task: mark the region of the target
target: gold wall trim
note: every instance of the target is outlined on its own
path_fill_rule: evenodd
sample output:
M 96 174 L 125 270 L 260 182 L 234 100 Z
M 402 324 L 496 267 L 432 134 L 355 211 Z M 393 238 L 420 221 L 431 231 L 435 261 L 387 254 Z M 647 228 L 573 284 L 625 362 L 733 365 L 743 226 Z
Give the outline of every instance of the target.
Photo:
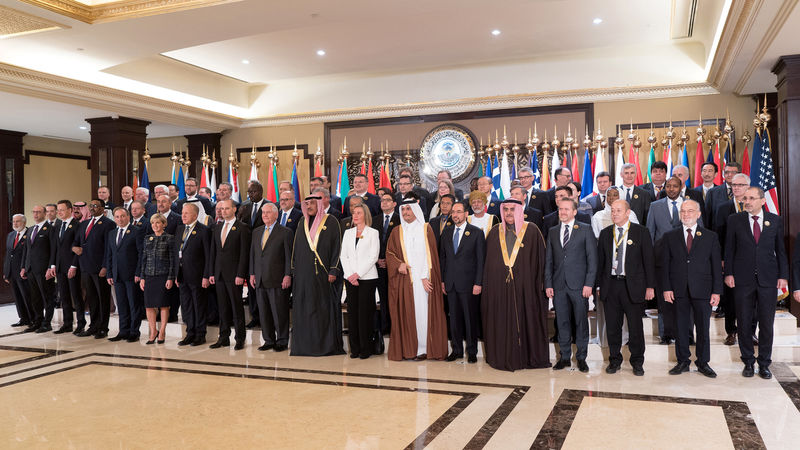
M 148 16 L 236 2 L 242 0 L 124 0 L 92 6 L 73 0 L 20 0 L 22 1 L 89 24 L 99 23 Z

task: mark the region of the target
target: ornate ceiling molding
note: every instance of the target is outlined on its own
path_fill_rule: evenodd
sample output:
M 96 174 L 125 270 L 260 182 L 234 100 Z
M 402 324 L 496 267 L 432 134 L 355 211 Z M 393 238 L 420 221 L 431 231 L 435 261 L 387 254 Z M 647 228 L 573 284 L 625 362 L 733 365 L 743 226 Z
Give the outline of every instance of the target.
M 280 115 L 242 121 L 241 128 L 294 125 L 313 123 L 430 114 L 449 113 L 490 109 L 499 109 L 581 103 L 616 101 L 717 94 L 718 90 L 708 83 L 696 83 L 681 85 L 599 89 L 572 91 L 563 91 L 535 94 L 526 94 L 416 103 L 312 112 Z
M 147 16 L 167 13 L 241 1 L 242 0 L 124 0 L 91 6 L 75 0 L 20 0 L 25 2 L 86 23 L 92 24 Z
M 726 83 L 730 73 L 741 52 L 743 46 L 747 41 L 756 18 L 765 0 L 734 0 L 725 23 L 716 54 L 713 59 L 708 78 L 713 85 L 722 88 Z
M 0 63 L 0 90 L 22 95 L 113 112 L 122 115 L 190 127 L 218 131 L 228 128 L 235 128 L 241 125 L 242 119 L 180 104 L 84 82 L 70 79 L 6 64 Z

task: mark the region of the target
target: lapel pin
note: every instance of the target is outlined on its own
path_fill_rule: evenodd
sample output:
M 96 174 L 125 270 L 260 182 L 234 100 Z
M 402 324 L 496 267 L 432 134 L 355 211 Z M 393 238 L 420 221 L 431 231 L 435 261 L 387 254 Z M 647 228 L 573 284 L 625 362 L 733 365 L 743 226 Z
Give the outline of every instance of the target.
M 452 223 L 448 221 L 447 223 L 446 221 L 446 226 L 448 226 L 452 225 Z
M 698 237 L 702 235 L 702 232 L 698 231 L 696 232 L 696 236 L 698 236 Z
M 627 245 L 633 245 L 633 241 L 629 239 L 628 241 L 627 239 Z
M 196 234 L 196 231 L 192 231 L 191 234 L 194 235 Z
M 236 229 L 236 227 L 234 226 L 230 229 L 233 231 L 237 230 Z
M 574 227 L 572 228 L 577 230 L 579 227 L 577 224 L 575 224 L 572 226 Z
M 765 221 L 764 224 L 766 226 L 770 226 L 770 222 L 769 221 Z
M 286 222 L 290 222 L 293 220 L 290 218 L 286 220 L 288 221 Z
M 636 199 L 638 199 L 639 198 L 638 194 L 634 194 L 633 198 Z
M 130 229 L 126 230 L 126 233 L 124 234 L 129 234 L 130 233 Z
M 149 239 L 151 241 L 155 240 L 153 239 L 155 238 L 151 236 Z
M 536 197 L 535 193 L 534 195 L 531 196 L 531 199 L 535 199 Z
M 492 207 L 496 206 L 495 205 L 494 202 L 490 203 L 491 208 Z
M 322 228 L 324 230 L 326 230 L 327 228 L 324 224 Z M 348 226 L 349 228 L 349 223 Z
M 465 231 L 465 236 L 469 236 L 470 235 L 470 231 Z
M 524 247 L 524 243 L 520 243 L 520 247 Z
M 72 224 L 71 223 L 68 227 L 70 230 L 72 228 Z
M 529 216 L 526 214 L 524 214 L 524 218 L 527 218 Z

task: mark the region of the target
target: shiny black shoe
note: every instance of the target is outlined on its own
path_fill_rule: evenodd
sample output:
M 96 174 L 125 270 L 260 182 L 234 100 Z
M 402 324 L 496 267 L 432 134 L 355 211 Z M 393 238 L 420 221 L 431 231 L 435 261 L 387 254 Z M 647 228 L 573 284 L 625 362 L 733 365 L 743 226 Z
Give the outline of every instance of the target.
M 671 340 L 669 337 L 662 337 L 659 342 L 660 345 L 669 345 Z
M 34 324 L 31 324 L 22 331 L 25 333 L 36 332 L 39 328 L 39 326 Z
M 123 340 L 127 340 L 128 337 L 127 336 L 119 335 L 119 334 L 111 338 L 109 338 L 109 341 L 114 342 L 122 341 Z
M 286 350 L 287 350 L 288 346 L 279 344 L 275 344 L 274 349 L 275 352 L 282 352 Z
M 230 342 L 229 339 L 225 338 L 226 339 L 220 339 L 215 342 L 215 343 L 210 345 L 209 348 L 215 349 L 220 348 L 224 346 L 226 347 L 230 346 Z
M 42 325 L 34 332 L 39 334 L 47 332 L 52 331 L 52 330 L 51 326 L 47 325 Z
M 634 366 L 633 369 L 633 374 L 636 376 L 643 376 L 644 374 L 644 370 L 642 366 Z
M 86 337 L 93 336 L 97 333 L 93 330 L 89 329 L 85 330 L 80 332 L 75 334 L 80 337 Z
M 244 347 L 244 342 L 238 341 L 237 341 L 234 346 L 234 350 L 242 350 Z
M 185 338 L 178 342 L 178 346 L 184 346 L 192 344 L 195 340 L 194 336 L 190 336 L 188 334 Z
M 759 364 L 759 372 L 758 370 L 759 376 L 763 379 L 770 379 L 772 378 L 772 374 L 768 366 L 760 366 Z
M 204 336 L 200 337 L 198 337 L 189 345 L 194 346 L 198 346 L 202 345 L 206 343 L 206 340 Z
M 85 327 L 85 325 L 79 325 L 73 332 L 74 335 L 79 336 L 84 331 Z
M 749 378 L 754 376 L 754 369 L 753 364 L 745 364 L 745 366 L 742 372 L 742 376 Z
M 671 375 L 679 375 L 683 373 L 691 371 L 690 370 L 690 365 L 688 361 L 686 362 L 680 362 L 677 364 L 671 369 L 667 372 Z
M 712 369 L 710 367 L 708 364 L 704 364 L 706 365 L 702 365 L 698 366 L 698 372 L 709 378 L 716 378 L 717 376 L 716 372 Z
M 95 339 L 101 339 L 106 338 L 108 334 L 107 331 L 98 331 L 94 336 Z
M 455 361 L 458 359 L 462 358 L 463 356 L 456 355 L 455 353 L 451 353 L 447 356 L 446 361 L 451 362 Z
M 73 329 L 71 325 L 63 325 L 63 326 L 58 329 L 59 330 L 54 331 L 54 334 L 61 334 L 71 332 L 73 331 Z
M 273 344 L 266 344 L 266 343 L 259 347 L 258 348 L 259 351 L 266 351 L 274 348 L 276 346 Z M 351 357 L 353 357 L 352 354 Z
M 620 365 L 618 364 L 610 363 L 605 370 L 607 374 L 613 374 L 620 370 Z
M 571 363 L 569 360 L 559 359 L 559 361 L 553 366 L 553 370 L 559 370 L 570 367 Z
M 588 365 L 585 360 L 578 360 L 578 368 L 580 372 L 585 373 L 589 372 L 589 368 Z
M 259 321 L 258 321 L 254 319 L 252 320 L 245 325 L 246 329 L 252 329 L 256 327 L 259 327 L 260 325 Z
M 11 325 L 13 327 L 23 327 L 23 326 L 27 327 L 31 325 L 29 322 L 28 322 L 19 321 Z
M 473 364 L 477 363 L 477 356 L 475 355 L 468 355 L 468 363 Z
M 139 342 L 140 336 L 129 336 L 126 340 L 126 342 L 131 343 Z

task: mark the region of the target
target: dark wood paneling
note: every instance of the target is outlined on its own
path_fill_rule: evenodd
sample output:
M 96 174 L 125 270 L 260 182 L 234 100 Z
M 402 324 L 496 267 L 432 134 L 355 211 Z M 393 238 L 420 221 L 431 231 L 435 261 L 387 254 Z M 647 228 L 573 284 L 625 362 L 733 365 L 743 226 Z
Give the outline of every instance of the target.
M 204 145 L 209 154 L 209 159 L 216 155 L 217 164 L 217 168 L 221 167 L 220 163 L 221 159 L 220 154 L 221 141 L 222 133 L 208 133 L 206 134 L 186 135 L 188 142 L 188 153 L 193 169 L 195 178 L 199 179 L 201 174 L 202 165 L 201 158 Z
M 123 117 L 103 117 L 86 119 L 91 126 L 90 134 L 91 138 L 90 144 L 92 160 L 91 168 L 93 191 L 98 186 L 99 178 L 99 166 L 100 150 L 106 150 L 107 174 L 107 184 L 111 192 L 111 200 L 116 203 L 121 203 L 120 194 L 122 187 L 132 184 L 134 175 L 133 150 L 139 150 L 141 155 L 146 146 L 146 128 L 151 122 Z
M 23 212 L 24 206 L 24 200 L 23 137 L 28 133 L 5 130 L 0 130 L 0 178 L 1 187 L 0 191 L 0 236 L 3 240 L 3 247 L 0 253 L 0 267 L 3 263 L 5 255 L 5 237 L 12 231 L 11 218 L 13 214 Z M 14 302 L 11 290 L 6 283 L 0 281 L 0 303 Z M 6 172 L 9 169 L 13 170 L 14 176 L 12 192 L 8 192 L 6 188 Z

